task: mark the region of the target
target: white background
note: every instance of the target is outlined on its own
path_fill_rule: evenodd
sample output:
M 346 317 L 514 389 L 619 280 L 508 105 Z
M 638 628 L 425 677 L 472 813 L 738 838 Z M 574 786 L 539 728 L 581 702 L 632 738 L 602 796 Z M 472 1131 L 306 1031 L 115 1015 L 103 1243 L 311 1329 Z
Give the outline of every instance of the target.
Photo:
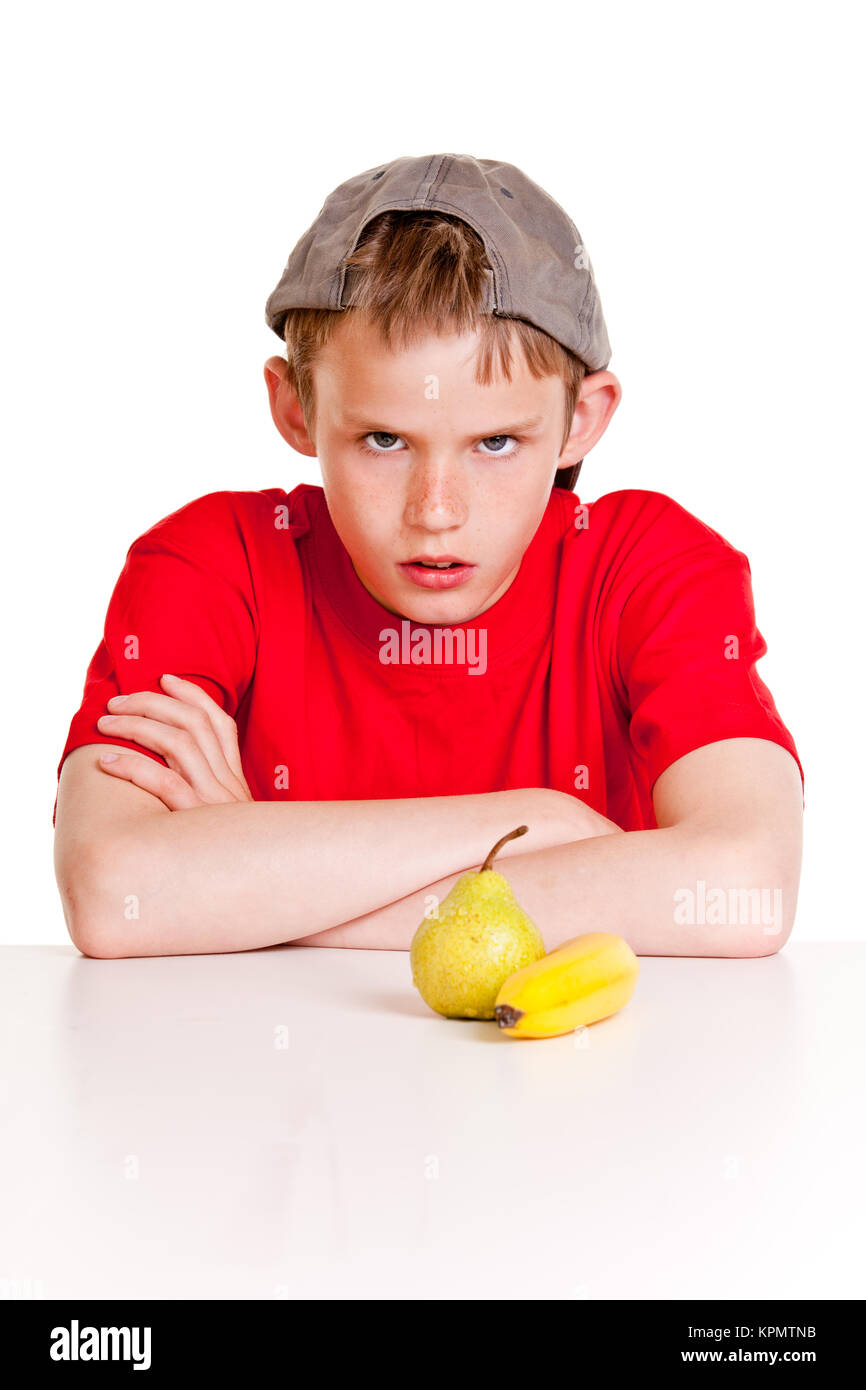
M 338 182 L 399 155 L 455 151 L 516 163 L 568 210 L 584 238 L 598 280 L 623 399 L 606 435 L 585 461 L 577 492 L 584 501 L 623 487 L 650 487 L 672 496 L 750 556 L 758 622 L 770 650 L 758 667 L 797 743 L 806 772 L 806 844 L 796 939 L 860 939 L 864 933 L 860 867 L 863 505 L 863 165 L 862 48 L 855 5 L 753 4 L 707 7 L 678 3 L 547 6 L 199 4 L 20 6 L 6 16 L 0 95 L 5 136 L 3 245 L 4 676 L 7 890 L 2 942 L 67 942 L 53 874 L 51 817 L 58 761 L 128 545 L 157 520 L 203 492 L 320 482 L 316 461 L 294 454 L 276 433 L 268 411 L 262 364 L 282 346 L 264 323 L 264 305 L 291 249 Z

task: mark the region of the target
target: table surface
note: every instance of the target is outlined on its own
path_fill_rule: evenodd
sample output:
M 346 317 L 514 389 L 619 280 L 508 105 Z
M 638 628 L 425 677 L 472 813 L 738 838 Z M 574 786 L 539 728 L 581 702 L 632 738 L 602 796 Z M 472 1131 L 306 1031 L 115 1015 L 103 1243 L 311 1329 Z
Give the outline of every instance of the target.
M 510 1040 L 492 1023 L 444 1020 L 428 1010 L 411 984 L 408 953 L 291 947 L 225 955 L 100 961 L 82 958 L 72 945 L 0 948 L 2 1183 L 0 1187 L 0 1298 L 408 1299 L 863 1298 L 864 1288 L 863 944 L 791 942 L 778 955 L 756 960 L 643 957 L 634 999 L 618 1014 L 577 1033 L 544 1040 Z

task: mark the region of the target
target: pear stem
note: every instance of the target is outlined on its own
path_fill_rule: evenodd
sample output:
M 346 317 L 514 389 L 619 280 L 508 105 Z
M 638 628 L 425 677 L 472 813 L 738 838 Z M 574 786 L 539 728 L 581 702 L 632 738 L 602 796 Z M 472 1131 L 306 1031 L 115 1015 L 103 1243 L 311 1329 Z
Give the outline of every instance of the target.
M 493 859 L 499 851 L 507 842 L 524 834 L 528 831 L 529 826 L 523 825 L 503 836 L 494 846 L 489 853 L 481 868 L 480 872 L 491 870 Z

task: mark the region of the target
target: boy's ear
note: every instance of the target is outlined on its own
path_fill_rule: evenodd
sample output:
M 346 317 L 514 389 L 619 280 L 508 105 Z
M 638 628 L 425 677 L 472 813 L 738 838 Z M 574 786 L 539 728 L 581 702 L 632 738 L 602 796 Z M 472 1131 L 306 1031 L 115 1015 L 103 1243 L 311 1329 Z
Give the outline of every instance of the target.
M 274 355 L 265 362 L 264 374 L 268 392 L 271 415 L 280 434 L 293 449 L 302 454 L 315 457 L 316 449 L 307 429 L 302 409 L 296 392 L 288 378 L 286 359 Z
M 586 375 L 583 379 L 569 437 L 556 465 L 557 469 L 570 467 L 585 457 L 602 436 L 622 397 L 622 387 L 614 374 L 605 370 Z

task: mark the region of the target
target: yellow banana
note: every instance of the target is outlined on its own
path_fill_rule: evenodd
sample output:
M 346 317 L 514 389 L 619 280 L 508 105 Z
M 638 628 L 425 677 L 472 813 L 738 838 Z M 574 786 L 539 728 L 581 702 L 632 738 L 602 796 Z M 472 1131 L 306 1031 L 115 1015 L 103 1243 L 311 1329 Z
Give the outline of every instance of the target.
M 639 969 L 638 959 L 626 941 L 617 935 L 604 932 L 591 932 L 574 937 L 555 950 L 515 972 L 505 980 L 496 998 L 495 1013 L 499 1026 L 508 1036 L 532 1038 L 556 1036 L 605 1018 L 622 1008 L 632 998 Z

